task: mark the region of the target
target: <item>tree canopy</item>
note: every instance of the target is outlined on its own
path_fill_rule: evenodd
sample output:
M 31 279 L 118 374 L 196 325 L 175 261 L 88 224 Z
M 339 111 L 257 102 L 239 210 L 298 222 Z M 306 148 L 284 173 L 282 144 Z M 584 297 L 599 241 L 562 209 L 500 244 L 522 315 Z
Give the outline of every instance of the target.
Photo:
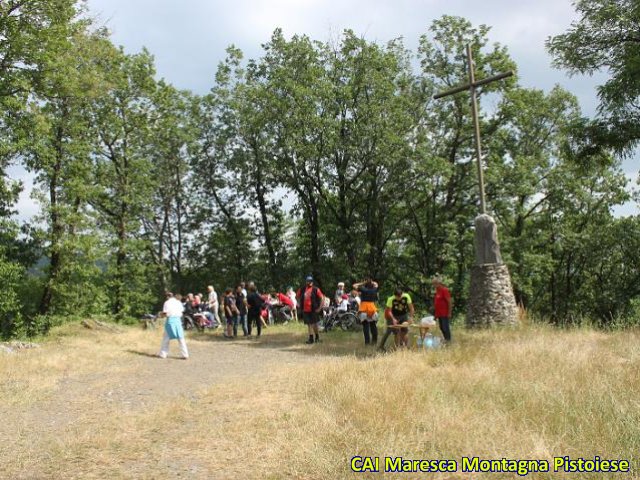
M 571 75 L 604 72 L 608 77 L 607 81 L 598 88 L 600 117 L 586 126 L 582 124 L 581 128 L 586 136 L 588 150 L 602 146 L 614 148 L 618 152 L 630 153 L 640 140 L 640 106 L 638 102 L 640 95 L 640 4 L 634 0 L 580 0 L 574 3 L 580 19 L 574 22 L 566 33 L 549 38 L 546 46 L 553 57 L 555 66 L 566 69 Z
M 80 4 L 70 0 L 40 0 L 31 2 L 8 1 L 0 8 L 0 54 L 0 174 L 0 280 L 6 291 L 0 302 L 0 334 L 5 337 L 46 331 L 54 320 L 75 315 L 111 315 L 123 320 L 155 309 L 164 290 L 200 293 L 211 283 L 220 291 L 241 281 L 255 280 L 261 290 L 298 285 L 309 272 L 327 289 L 340 280 L 350 284 L 372 274 L 386 292 L 401 284 L 424 310 L 432 297 L 430 277 L 441 273 L 452 288 L 458 314 L 465 311 L 469 270 L 474 261 L 472 220 L 478 210 L 470 108 L 466 92 L 435 102 L 433 93 L 466 82 L 465 44 L 472 43 L 478 79 L 517 67 L 505 46 L 489 42 L 489 27 L 448 15 L 434 21 L 421 38 L 417 52 L 408 51 L 401 38 L 378 44 L 347 30 L 330 43 L 275 30 L 257 58 L 247 59 L 239 49 L 230 45 L 206 96 L 184 91 L 157 77 L 151 52 L 128 53 L 112 44 L 107 30 L 96 28 Z M 515 78 L 485 86 L 478 94 L 483 107 L 480 121 L 487 152 L 486 186 L 488 207 L 499 223 L 503 255 L 511 270 L 517 301 L 534 314 L 560 323 L 590 317 L 608 325 L 637 317 L 640 307 L 640 249 L 636 248 L 639 217 L 615 218 L 611 209 L 629 199 L 619 158 L 604 137 L 587 136 L 597 130 L 582 114 L 575 96 L 559 87 L 546 91 L 523 88 Z M 597 32 L 600 16 L 625 2 L 578 2 L 586 18 L 569 33 L 549 41 L 558 63 L 586 73 L 605 66 L 613 71 L 612 81 L 601 89 L 602 114 L 637 128 L 633 48 L 605 43 L 633 28 L 633 13 L 611 16 L 609 37 Z M 20 225 L 11 213 L 21 186 L 3 173 L 9 164 L 20 164 L 33 174 L 40 214 L 28 224 Z M 586 34 L 599 36 L 601 48 L 578 52 L 569 46 L 587 40 Z M 589 162 L 576 162 L 576 151 L 589 145 Z

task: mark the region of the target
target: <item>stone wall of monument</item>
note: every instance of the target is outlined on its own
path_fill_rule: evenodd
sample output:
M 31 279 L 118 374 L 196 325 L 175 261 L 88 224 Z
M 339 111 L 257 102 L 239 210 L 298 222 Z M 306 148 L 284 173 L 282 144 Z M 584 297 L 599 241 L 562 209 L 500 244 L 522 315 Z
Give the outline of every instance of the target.
M 486 264 L 472 266 L 467 316 L 466 324 L 470 327 L 485 327 L 493 325 L 515 325 L 517 321 L 517 310 L 508 269 L 505 264 Z

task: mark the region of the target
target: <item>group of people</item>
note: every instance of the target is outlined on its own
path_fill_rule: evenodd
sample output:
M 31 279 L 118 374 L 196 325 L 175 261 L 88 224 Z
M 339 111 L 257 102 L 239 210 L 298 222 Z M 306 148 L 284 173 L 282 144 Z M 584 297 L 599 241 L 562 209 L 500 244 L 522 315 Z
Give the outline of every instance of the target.
M 396 347 L 409 346 L 409 326 L 414 320 L 415 311 L 411 295 L 401 287 L 396 288 L 393 295 L 387 298 L 385 305 L 384 316 L 387 327 L 378 346 L 378 312 L 377 306 L 379 285 L 371 277 L 362 282 L 354 284 L 352 292 L 358 292 L 358 313 L 363 332 L 365 345 L 377 345 L 380 350 L 384 350 L 388 338 L 393 334 Z M 439 275 L 432 279 L 432 283 L 435 289 L 434 302 L 434 317 L 437 319 L 446 344 L 451 341 L 450 321 L 452 315 L 453 304 L 450 292 Z M 344 283 L 340 282 L 336 294 L 336 299 L 340 294 L 345 303 L 349 297 L 343 294 L 344 288 Z
M 201 295 L 188 294 L 183 304 L 181 295 L 168 292 L 162 313 L 167 319 L 159 356 L 166 359 L 170 340 L 175 338 L 179 341 L 182 358 L 189 357 L 185 341 L 182 320 L 183 314 L 198 311 L 207 319 L 207 326 L 221 326 L 220 312 L 224 318 L 226 339 L 238 337 L 238 327 L 241 326 L 244 336 L 251 336 L 255 325 L 258 338 L 266 324 L 273 306 L 281 307 L 288 311 L 292 319 L 303 321 L 308 330 L 307 344 L 319 343 L 321 312 L 332 302 L 340 313 L 355 309 L 362 326 L 365 345 L 373 345 L 384 351 L 388 338 L 393 334 L 396 347 L 409 346 L 408 326 L 414 321 L 415 310 L 411 296 L 399 286 L 385 302 L 384 316 L 387 328 L 378 346 L 378 311 L 377 307 L 379 286 L 371 277 L 352 285 L 351 293 L 346 293 L 344 281 L 338 283 L 333 299 L 327 298 L 315 283 L 312 276 L 306 276 L 305 285 L 295 292 L 290 287 L 285 295 L 271 288 L 270 294 L 263 295 L 258 292 L 255 283 L 251 282 L 245 287 L 245 282 L 238 284 L 235 289 L 227 288 L 219 300 L 213 286 L 207 286 L 208 296 L 204 303 Z M 434 303 L 434 313 L 446 344 L 451 341 L 450 321 L 453 305 L 450 293 L 439 276 L 433 278 L 432 283 L 435 288 Z

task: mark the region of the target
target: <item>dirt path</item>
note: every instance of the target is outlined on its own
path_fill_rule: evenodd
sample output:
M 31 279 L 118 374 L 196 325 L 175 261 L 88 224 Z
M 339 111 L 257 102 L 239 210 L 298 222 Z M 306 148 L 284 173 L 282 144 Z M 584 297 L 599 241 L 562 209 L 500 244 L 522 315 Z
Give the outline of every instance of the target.
M 59 380 L 53 390 L 44 398 L 18 409 L 0 405 L 0 438 L 11 439 L 11 442 L 0 442 L 0 467 L 12 473 L 10 478 L 55 478 L 56 474 L 39 466 L 49 463 L 51 468 L 56 462 L 51 459 L 65 454 L 55 450 L 65 448 L 70 438 L 90 437 L 102 422 L 108 422 L 110 416 L 134 417 L 183 399 L 190 404 L 198 401 L 200 396 L 218 386 L 222 389 L 263 382 L 269 373 L 284 368 L 295 368 L 317 361 L 323 356 L 321 352 L 299 342 L 289 334 L 279 339 L 277 335 L 264 337 L 260 340 L 223 340 L 220 335 L 211 333 L 187 339 L 191 359 L 185 361 L 179 358 L 176 341 L 171 343 L 170 358 L 162 359 L 155 357 L 156 339 L 146 347 L 121 347 L 108 358 L 97 358 L 101 368 L 90 373 L 74 373 L 73 369 Z M 223 417 L 224 408 L 208 407 L 207 415 Z
M 144 409 L 154 404 L 180 397 L 194 399 L 202 389 L 209 388 L 217 384 L 250 381 L 253 376 L 260 377 L 274 368 L 290 366 L 316 361 L 321 355 L 301 355 L 299 351 L 309 347 L 294 345 L 287 347 L 277 343 L 271 346 L 263 339 L 226 341 L 217 336 L 200 336 L 206 340 L 188 339 L 191 359 L 185 361 L 178 357 L 177 343 L 172 341 L 169 359 L 159 359 L 152 353 L 153 349 L 124 349 L 121 356 L 114 361 L 106 361 L 99 372 L 78 376 L 71 375 L 63 378 L 48 399 L 20 412 L 2 410 L 6 407 L 0 407 L 0 415 L 7 413 L 22 415 L 25 421 L 34 416 L 39 422 L 44 417 L 53 416 L 50 425 L 56 425 L 55 417 L 67 418 L 76 405 L 81 410 L 85 395 L 90 394 L 95 400 L 118 406 L 123 411 Z M 126 373 L 111 374 L 115 370 Z M 3 428 L 0 423 L 0 435 Z

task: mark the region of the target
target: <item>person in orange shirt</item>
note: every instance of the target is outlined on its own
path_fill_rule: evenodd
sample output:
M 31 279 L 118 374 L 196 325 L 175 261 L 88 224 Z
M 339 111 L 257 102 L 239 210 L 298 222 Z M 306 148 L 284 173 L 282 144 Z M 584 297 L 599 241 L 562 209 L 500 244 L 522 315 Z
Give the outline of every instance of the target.
M 449 322 L 452 317 L 452 312 L 453 304 L 450 292 L 443 282 L 441 276 L 436 276 L 432 279 L 432 283 L 435 288 L 434 305 L 434 315 L 438 322 L 445 341 L 447 343 L 451 342 L 451 334 Z
M 376 345 L 378 336 L 377 325 L 378 316 L 376 302 L 378 299 L 378 284 L 369 277 L 363 282 L 354 284 L 353 288 L 359 291 L 361 300 L 359 308 L 359 315 L 363 328 L 364 337 L 365 341 L 365 345 Z

